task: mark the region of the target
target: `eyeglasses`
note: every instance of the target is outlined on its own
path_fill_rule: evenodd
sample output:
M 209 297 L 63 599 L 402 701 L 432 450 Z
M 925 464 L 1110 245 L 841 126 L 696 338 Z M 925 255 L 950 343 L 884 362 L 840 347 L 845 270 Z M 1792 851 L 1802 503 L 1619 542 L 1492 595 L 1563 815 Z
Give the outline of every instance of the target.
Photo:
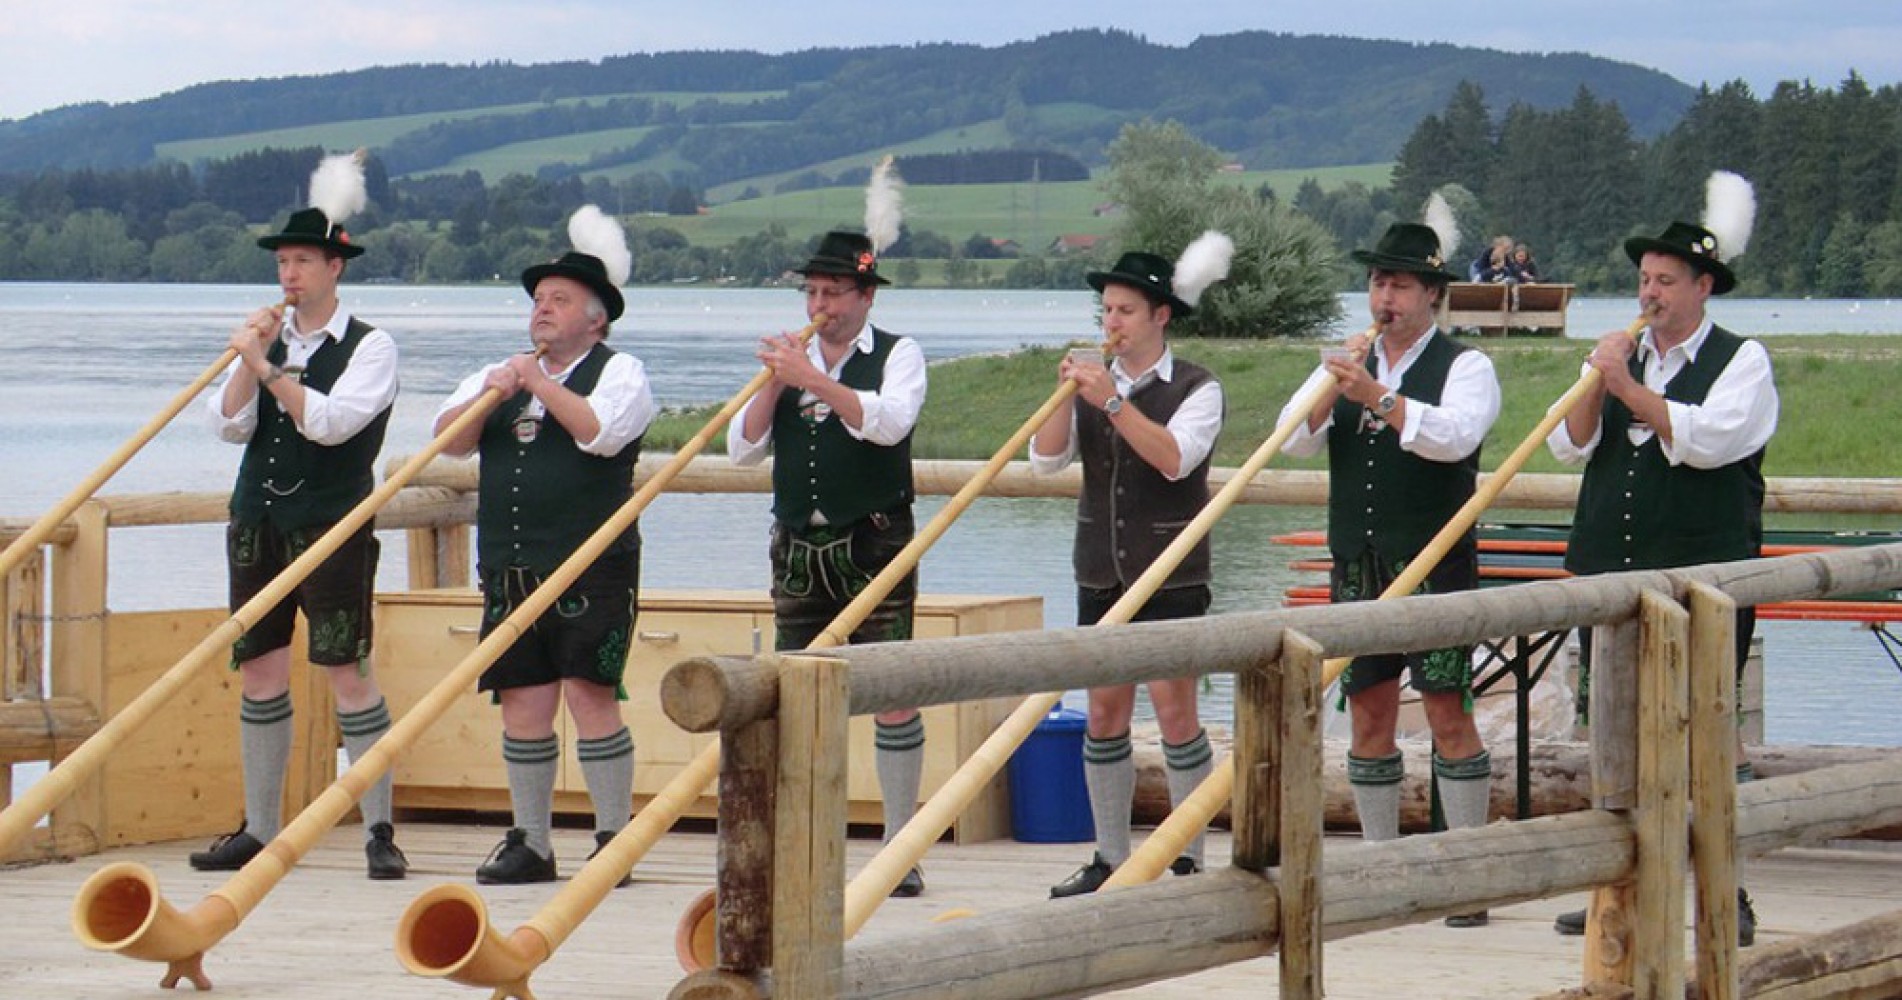
M 824 286 L 809 284 L 802 284 L 799 288 L 801 294 L 809 298 L 814 297 L 830 300 L 841 298 L 859 291 L 857 287 L 852 285 Z

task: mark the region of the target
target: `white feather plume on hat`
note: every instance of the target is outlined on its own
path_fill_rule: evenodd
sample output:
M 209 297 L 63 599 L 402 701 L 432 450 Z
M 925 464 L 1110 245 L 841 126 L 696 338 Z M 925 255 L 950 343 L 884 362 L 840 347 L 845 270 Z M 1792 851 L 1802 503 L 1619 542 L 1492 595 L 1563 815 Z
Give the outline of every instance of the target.
M 569 219 L 568 232 L 571 245 L 576 251 L 593 256 L 602 261 L 610 281 L 617 287 L 625 284 L 631 272 L 631 253 L 627 245 L 625 230 L 618 221 L 602 212 L 596 205 L 588 204 L 577 210 Z
M 353 153 L 329 155 L 322 159 L 311 175 L 310 184 L 310 205 L 322 212 L 331 225 L 338 225 L 362 210 L 367 205 L 367 193 L 363 163 L 363 151 Z
M 1203 292 L 1212 284 L 1225 278 L 1229 271 L 1235 247 L 1231 238 L 1216 230 L 1208 230 L 1187 246 L 1176 264 L 1172 284 L 1175 295 L 1191 307 L 1196 307 Z
M 1442 260 L 1450 260 L 1457 251 L 1462 237 L 1453 208 L 1437 189 L 1429 197 L 1424 207 L 1423 220 L 1428 227 L 1434 230 L 1439 242 L 1439 252 Z
M 903 220 L 903 183 L 896 171 L 893 157 L 887 155 L 873 170 L 866 192 L 865 229 L 875 254 L 881 254 L 898 240 Z
M 1753 188 L 1749 181 L 1735 173 L 1720 170 L 1712 173 L 1707 181 L 1704 225 L 1718 241 L 1717 253 L 1720 260 L 1726 263 L 1746 251 L 1752 232 L 1756 207 Z

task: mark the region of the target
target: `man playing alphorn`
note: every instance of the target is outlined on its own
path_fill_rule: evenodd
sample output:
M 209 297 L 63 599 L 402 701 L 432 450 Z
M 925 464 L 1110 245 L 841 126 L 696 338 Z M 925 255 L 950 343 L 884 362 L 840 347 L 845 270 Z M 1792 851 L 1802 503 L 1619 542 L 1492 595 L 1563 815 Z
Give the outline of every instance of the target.
M 1113 360 L 1067 356 L 1059 365 L 1059 379 L 1077 381 L 1078 389 L 1039 429 L 1029 449 L 1033 470 L 1048 475 L 1080 460 L 1084 473 L 1074 546 L 1078 626 L 1095 626 L 1210 499 L 1207 481 L 1210 457 L 1224 420 L 1224 398 L 1220 384 L 1206 368 L 1175 358 L 1165 339 L 1170 320 L 1192 313 L 1192 305 L 1176 292 L 1176 267 L 1153 252 L 1126 252 L 1109 271 L 1090 272 L 1085 279 L 1101 296 L 1101 324 Z M 1091 860 L 1050 889 L 1053 899 L 1095 892 L 1128 857 L 1135 773 L 1129 732 L 1136 698 L 1134 684 L 1091 688 L 1083 761 L 1097 847 Z M 1212 749 L 1199 721 L 1195 677 L 1150 681 L 1148 688 L 1161 733 L 1171 803 L 1178 806 L 1211 772 Z M 1202 616 L 1211 605 L 1211 549 L 1204 537 L 1130 620 L 1158 621 Z M 1170 868 L 1179 876 L 1201 870 L 1204 839 L 1200 834 Z
M 1308 456 L 1327 450 L 1329 461 L 1328 538 L 1333 602 L 1376 599 L 1475 492 L 1480 448 L 1500 409 L 1500 390 L 1490 359 L 1436 329 L 1435 306 L 1458 275 L 1444 268 L 1441 237 L 1428 225 L 1398 222 L 1389 228 L 1372 251 L 1356 250 L 1350 257 L 1368 268 L 1368 303 L 1378 332 L 1370 342 L 1349 345 L 1367 349 L 1364 360 L 1345 352 L 1328 355 L 1296 399 L 1330 373 L 1337 381 L 1283 448 L 1289 455 Z M 1456 647 L 1354 658 L 1340 678 L 1350 709 L 1352 736 L 1347 768 L 1364 840 L 1381 842 L 1399 837 L 1399 794 L 1405 762 L 1396 742 L 1401 672 L 1409 672 L 1434 736 L 1433 769 L 1450 829 L 1482 826 L 1487 821 L 1491 762 L 1471 715 L 1471 647 Z M 1474 590 L 1478 584 L 1477 534 L 1470 529 L 1426 578 L 1421 593 Z M 1484 926 L 1488 916 L 1484 911 L 1447 917 L 1449 927 Z
M 258 310 L 230 335 L 229 346 L 238 353 L 221 388 L 208 397 L 208 419 L 221 439 L 246 446 L 231 497 L 227 542 L 230 607 L 239 608 L 267 587 L 301 553 L 375 489 L 374 465 L 398 388 L 398 352 L 392 337 L 342 308 L 336 291 L 348 261 L 363 253 L 340 224 L 366 202 L 361 165 L 353 156 L 327 157 L 311 178 L 312 207 L 292 213 L 283 231 L 256 241 L 275 255 L 279 283 L 290 308 Z M 234 644 L 233 661 L 241 677 L 240 744 L 245 796 L 245 824 L 188 859 L 197 870 L 226 871 L 242 868 L 280 831 L 283 789 L 294 735 L 289 648 L 297 609 L 305 613 L 309 636 L 308 659 L 329 677 L 344 745 L 353 763 L 391 727 L 387 705 L 370 671 L 371 603 L 379 546 L 367 522 Z M 393 840 L 390 775 L 385 774 L 363 797 L 368 876 L 379 880 L 404 878 L 408 864 Z
M 872 240 L 856 232 L 828 232 L 800 273 L 808 318 L 826 317 L 808 344 L 788 334 L 763 339 L 756 355 L 774 376 L 747 404 L 728 432 L 728 451 L 735 465 L 755 465 L 773 451 L 774 518 L 770 550 L 777 650 L 805 649 L 915 535 L 910 441 L 926 393 L 925 357 L 915 341 L 875 328 L 868 319 L 879 286 L 890 283 L 879 275 Z M 921 783 L 925 735 L 922 716 L 914 708 L 875 716 L 875 759 L 883 803 L 884 835 L 888 842 L 914 815 Z M 917 585 L 915 569 L 886 596 L 849 637 L 854 644 L 911 638 Z M 914 866 L 893 889 L 892 896 L 913 897 L 923 892 L 922 872 Z
M 435 430 L 440 433 L 490 388 L 504 399 L 485 421 L 445 447 L 449 454 L 479 453 L 478 572 L 485 597 L 481 633 L 485 637 L 629 500 L 642 436 L 656 411 L 642 362 L 603 343 L 625 308 L 619 288 L 632 266 L 621 226 L 590 204 L 575 213 L 568 227 L 574 250 L 523 271 L 521 282 L 533 299 L 528 333 L 541 354 L 519 353 L 467 377 L 438 411 Z M 502 753 L 509 781 L 514 826 L 475 874 L 479 884 L 523 884 L 556 880 L 557 868 L 551 838 L 553 800 L 562 748 L 553 724 L 564 701 L 575 724 L 577 757 L 595 809 L 596 853 L 626 825 L 631 814 L 635 743 L 621 716 L 622 679 L 636 615 L 640 539 L 637 525 L 629 527 L 482 676 L 478 688 L 496 692 L 503 721 Z
M 1712 180 L 1709 202 L 1711 228 L 1673 221 L 1658 237 L 1628 238 L 1623 247 L 1638 270 L 1640 307 L 1650 322 L 1635 343 L 1624 331 L 1606 334 L 1585 362 L 1603 377 L 1547 438 L 1548 447 L 1561 462 L 1586 465 L 1564 566 L 1576 575 L 1663 568 L 1757 557 L 1762 544 L 1763 454 L 1778 422 L 1779 402 L 1768 353 L 1763 346 L 1715 325 L 1705 312 L 1709 297 L 1731 291 L 1736 279 L 1725 259 L 1743 251 L 1754 216 L 1754 198 L 1743 179 L 1721 174 Z M 1742 670 L 1754 627 L 1754 608 L 1738 608 L 1736 664 Z M 1754 941 L 1755 917 L 1748 895 L 1739 887 L 1739 944 Z M 1585 932 L 1585 911 L 1561 913 L 1554 929 L 1571 936 Z M 1738 779 L 1748 781 L 1751 766 L 1739 753 Z

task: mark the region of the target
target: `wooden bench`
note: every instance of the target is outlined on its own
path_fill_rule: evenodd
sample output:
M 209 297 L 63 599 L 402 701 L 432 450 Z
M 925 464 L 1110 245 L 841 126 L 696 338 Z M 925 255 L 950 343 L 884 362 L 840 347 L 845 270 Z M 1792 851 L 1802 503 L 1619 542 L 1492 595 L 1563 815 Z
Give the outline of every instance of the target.
M 1441 299 L 1436 319 L 1442 329 L 1474 328 L 1487 335 L 1504 335 L 1511 329 L 1536 330 L 1562 336 L 1566 323 L 1566 309 L 1575 286 L 1569 283 L 1525 284 L 1451 282 Z

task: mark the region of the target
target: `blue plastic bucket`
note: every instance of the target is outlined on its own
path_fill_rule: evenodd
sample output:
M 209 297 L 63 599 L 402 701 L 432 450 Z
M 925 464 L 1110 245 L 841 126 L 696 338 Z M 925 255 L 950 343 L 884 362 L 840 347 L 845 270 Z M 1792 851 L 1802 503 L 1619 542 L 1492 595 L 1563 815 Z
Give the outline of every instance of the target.
M 1094 840 L 1094 832 L 1083 768 L 1082 753 L 1087 721 L 1085 712 L 1059 707 L 1044 718 L 1012 756 L 1008 765 L 1013 836 L 1017 841 L 1044 843 L 1074 843 Z

